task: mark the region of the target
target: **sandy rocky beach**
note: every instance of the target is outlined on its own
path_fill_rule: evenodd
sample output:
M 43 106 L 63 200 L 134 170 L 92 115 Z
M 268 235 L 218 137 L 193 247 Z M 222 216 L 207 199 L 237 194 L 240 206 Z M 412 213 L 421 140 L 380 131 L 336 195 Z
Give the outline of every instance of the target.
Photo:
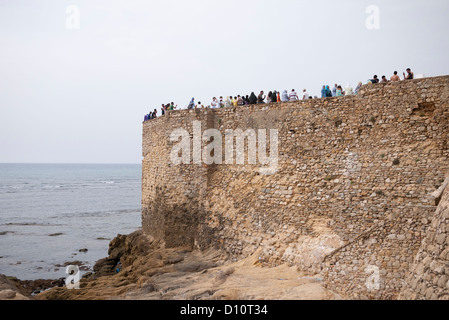
M 268 265 L 259 259 L 258 251 L 242 261 L 233 261 L 223 252 L 212 250 L 202 252 L 183 247 L 166 249 L 158 242 L 138 231 L 128 235 L 119 235 L 110 242 L 108 256 L 98 261 L 91 272 L 84 275 L 80 282 L 80 289 L 66 289 L 64 279 L 25 281 L 0 275 L 0 300 L 339 300 L 344 298 L 326 289 L 322 277 L 302 274 L 295 266 L 283 265 L 273 267 Z M 119 272 L 115 271 L 118 261 L 122 266 Z

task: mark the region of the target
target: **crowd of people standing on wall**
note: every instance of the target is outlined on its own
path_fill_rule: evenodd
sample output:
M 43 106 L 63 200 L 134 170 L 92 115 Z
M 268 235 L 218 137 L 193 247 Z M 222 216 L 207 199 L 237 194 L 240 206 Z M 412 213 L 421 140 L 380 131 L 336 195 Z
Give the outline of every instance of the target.
M 177 105 L 175 106 L 173 102 L 166 104 L 162 104 L 161 109 L 161 115 L 163 115 L 168 111 L 176 110 L 177 109 Z M 144 120 L 145 121 L 157 118 L 157 109 L 154 109 L 153 111 L 148 114 L 145 115 Z
M 293 89 L 289 92 L 285 89 L 282 93 L 276 90 L 268 92 L 267 96 L 263 90 L 257 95 L 253 92 L 249 95 L 228 96 L 224 99 L 222 95 L 219 98 L 213 97 L 211 103 L 206 106 L 200 102 L 195 103 L 195 98 L 192 98 L 187 106 L 187 109 L 195 109 L 210 108 L 214 109 L 219 108 L 271 103 L 305 100 L 317 98 L 319 97 L 310 95 L 305 88 L 301 94 L 299 94 Z M 359 90 L 364 85 L 360 81 L 354 91 L 350 85 L 343 88 L 341 85 L 335 84 L 331 90 L 329 85 L 323 85 L 321 92 L 321 98 L 338 97 L 358 94 Z M 384 75 L 380 80 L 376 74 L 367 82 L 370 84 L 384 83 L 401 81 L 397 71 L 394 71 L 393 76 L 391 76 L 389 81 Z M 168 111 L 178 110 L 178 106 L 172 102 L 167 104 L 162 104 L 161 108 L 161 114 L 162 116 Z M 144 121 L 154 119 L 158 117 L 158 111 L 155 109 L 144 117 Z M 403 73 L 404 80 L 411 80 L 415 78 L 414 74 L 409 67 L 406 71 L 407 74 Z

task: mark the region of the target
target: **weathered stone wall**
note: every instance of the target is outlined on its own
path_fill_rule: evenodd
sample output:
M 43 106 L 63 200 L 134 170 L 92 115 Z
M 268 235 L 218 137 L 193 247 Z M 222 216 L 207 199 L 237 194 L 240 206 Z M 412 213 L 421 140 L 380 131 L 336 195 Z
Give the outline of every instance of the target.
M 405 283 L 399 299 L 409 300 L 413 299 L 422 300 L 449 300 L 449 188 L 448 184 L 449 180 L 449 175 L 440 193 L 438 190 L 434 197 L 439 201 L 439 205 L 430 227 L 415 260 L 410 273 L 407 275 Z
M 142 190 L 143 228 L 147 234 L 165 241 L 167 246 L 190 245 L 202 248 L 213 246 L 223 249 L 238 258 L 248 256 L 263 247 L 261 260 L 267 264 L 292 263 L 309 273 L 321 273 L 326 278 L 330 288 L 350 298 L 396 298 L 404 284 L 404 279 L 423 240 L 436 209 L 435 200 L 430 196 L 441 184 L 449 167 L 447 142 L 449 129 L 449 77 L 436 77 L 404 82 L 364 86 L 357 96 L 332 98 L 231 108 L 176 111 L 156 120 L 145 122 L 143 128 L 143 167 Z M 170 162 L 170 154 L 176 142 L 170 142 L 170 133 L 179 128 L 187 130 L 194 140 L 193 121 L 200 121 L 202 131 L 213 128 L 222 133 L 224 143 L 226 129 L 277 129 L 279 133 L 279 156 L 278 171 L 271 175 L 260 174 L 261 165 L 213 164 L 189 164 L 175 165 Z

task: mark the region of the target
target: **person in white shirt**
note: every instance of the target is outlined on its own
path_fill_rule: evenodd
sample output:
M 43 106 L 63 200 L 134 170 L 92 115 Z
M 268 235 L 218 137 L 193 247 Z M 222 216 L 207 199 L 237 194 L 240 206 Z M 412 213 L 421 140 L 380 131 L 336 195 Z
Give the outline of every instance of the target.
M 228 96 L 227 96 L 225 101 L 224 103 L 224 107 L 231 107 L 232 105 L 231 98 Z
M 305 100 L 309 98 L 309 94 L 307 92 L 305 88 L 303 91 L 303 100 Z
M 216 108 L 218 107 L 218 102 L 216 97 L 214 97 L 212 102 L 211 103 L 211 108 L 215 109 Z
M 201 102 L 198 102 L 198 103 L 195 108 L 204 108 L 204 107 Z
M 289 100 L 291 101 L 295 101 L 299 100 L 298 96 L 295 90 L 293 88 L 292 91 L 289 96 Z
M 348 96 L 353 95 L 353 88 L 348 84 L 345 88 L 345 96 Z

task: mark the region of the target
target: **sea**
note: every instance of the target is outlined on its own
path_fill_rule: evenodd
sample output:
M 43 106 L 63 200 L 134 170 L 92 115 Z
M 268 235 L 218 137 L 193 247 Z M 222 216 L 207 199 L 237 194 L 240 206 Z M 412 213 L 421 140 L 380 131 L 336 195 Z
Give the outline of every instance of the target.
M 119 234 L 129 234 L 141 228 L 141 165 L 134 164 L 0 164 L 0 274 L 15 277 L 21 280 L 52 279 L 68 278 L 66 266 L 73 264 L 81 265 L 81 275 L 91 271 L 96 261 L 108 256 L 109 242 Z

